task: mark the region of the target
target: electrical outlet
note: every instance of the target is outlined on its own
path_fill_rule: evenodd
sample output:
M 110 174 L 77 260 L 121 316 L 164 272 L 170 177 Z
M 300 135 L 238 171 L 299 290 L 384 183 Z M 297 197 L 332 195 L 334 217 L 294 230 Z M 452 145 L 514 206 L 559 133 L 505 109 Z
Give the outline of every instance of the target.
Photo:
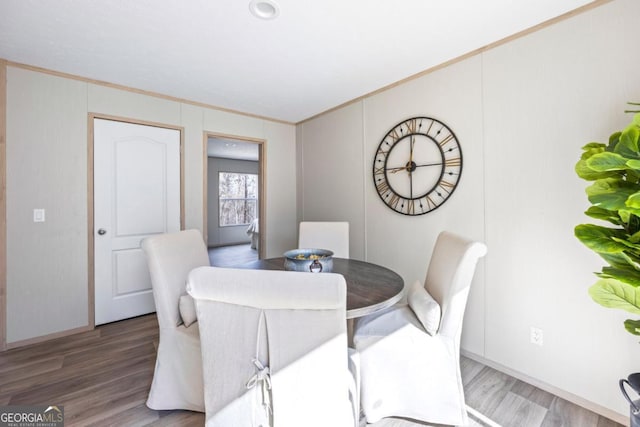
M 531 343 L 537 345 L 542 346 L 543 344 L 543 331 L 540 329 L 535 327 L 531 327 L 530 330 L 530 339 Z
M 45 222 L 45 209 L 34 209 L 33 212 L 33 222 Z

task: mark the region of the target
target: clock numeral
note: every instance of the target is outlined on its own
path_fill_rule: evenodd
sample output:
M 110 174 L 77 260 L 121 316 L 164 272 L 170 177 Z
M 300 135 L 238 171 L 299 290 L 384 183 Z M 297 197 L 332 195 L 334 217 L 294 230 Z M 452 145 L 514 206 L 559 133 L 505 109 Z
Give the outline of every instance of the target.
M 437 203 L 434 202 L 430 195 L 425 196 L 425 197 L 427 204 L 428 211 L 438 206 Z
M 439 186 L 443 187 L 445 189 L 450 189 L 454 188 L 455 184 L 453 183 L 451 183 L 445 180 L 441 180 L 443 181 L 440 181 Z
M 397 206 L 400 199 L 398 195 L 394 193 L 388 203 L 389 206 L 396 210 L 397 210 Z
M 410 134 L 416 133 L 417 129 L 417 120 L 415 119 L 411 119 L 406 122 L 407 129 L 407 133 Z
M 383 156 L 383 158 L 386 157 L 390 150 L 386 150 L 386 151 L 380 146 L 377 151 L 376 156 Z
M 398 133 L 398 128 L 394 128 L 388 133 L 387 137 L 390 138 L 391 138 L 391 143 L 394 144 L 402 137 L 402 135 Z
M 376 186 L 378 193 L 381 194 L 389 192 L 390 190 L 389 184 L 386 181 L 382 180 Z
M 445 167 L 456 167 L 461 165 L 461 158 L 459 157 L 454 157 L 456 158 L 446 159 L 445 160 Z
M 429 126 L 427 130 L 426 129 L 426 134 L 429 134 L 433 126 L 434 122 L 432 119 L 429 124 Z
M 379 175 L 384 176 L 385 172 L 385 170 L 384 166 L 380 166 L 382 167 L 374 168 L 374 175 Z
M 448 195 L 452 192 L 455 187 L 455 184 L 444 180 L 440 181 L 442 182 L 439 182 L 438 186 L 442 191 Z M 445 197 L 440 194 L 441 193 L 436 193 L 442 197 Z
M 455 137 L 451 134 L 450 134 L 442 140 L 438 142 L 441 147 L 443 147 L 450 141 Z
M 407 210 L 408 214 L 413 215 L 415 214 L 415 200 L 411 199 L 410 199 L 406 202 L 408 202 Z

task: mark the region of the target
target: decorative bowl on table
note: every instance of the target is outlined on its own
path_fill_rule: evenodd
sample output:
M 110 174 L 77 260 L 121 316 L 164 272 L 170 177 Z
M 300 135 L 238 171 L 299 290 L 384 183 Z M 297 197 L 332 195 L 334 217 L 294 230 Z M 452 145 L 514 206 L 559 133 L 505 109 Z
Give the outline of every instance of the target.
M 284 267 L 287 271 L 310 272 L 332 272 L 333 266 L 333 252 L 325 249 L 294 249 L 284 253 Z

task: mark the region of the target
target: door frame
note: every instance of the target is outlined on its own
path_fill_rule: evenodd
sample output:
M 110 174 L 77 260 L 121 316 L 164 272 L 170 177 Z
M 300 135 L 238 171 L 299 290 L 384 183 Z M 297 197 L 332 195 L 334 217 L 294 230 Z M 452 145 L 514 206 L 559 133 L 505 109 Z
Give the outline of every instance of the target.
M 185 206 L 184 175 L 185 171 L 184 164 L 185 159 L 184 152 L 184 127 L 155 122 L 127 118 L 97 113 L 88 113 L 87 171 L 87 191 L 88 247 L 88 323 L 90 330 L 95 329 L 95 261 L 94 198 L 94 119 L 99 119 L 108 120 L 131 124 L 143 125 L 176 130 L 180 132 L 180 145 L 179 149 L 180 165 L 180 229 L 184 231 L 185 225 Z
M 7 61 L 0 58 L 0 352 L 7 350 L 6 336 L 7 330 L 7 299 L 6 295 L 7 291 L 7 223 L 6 210 L 7 206 L 6 199 L 6 158 L 7 114 Z
M 205 131 L 203 135 L 203 235 L 205 242 L 208 248 L 208 149 L 208 138 L 218 138 L 233 139 L 258 145 L 258 169 L 259 191 L 258 207 L 259 233 L 258 258 L 261 259 L 265 257 L 265 249 L 267 232 L 266 221 L 266 154 L 266 140 L 262 139 Z

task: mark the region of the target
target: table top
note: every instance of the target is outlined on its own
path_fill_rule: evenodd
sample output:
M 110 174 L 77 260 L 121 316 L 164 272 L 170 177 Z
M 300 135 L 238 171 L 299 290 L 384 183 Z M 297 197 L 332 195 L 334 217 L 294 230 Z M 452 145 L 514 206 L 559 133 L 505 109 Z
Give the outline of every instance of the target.
M 368 262 L 351 259 L 337 258 L 333 257 L 333 272 L 344 276 L 347 287 L 347 318 L 350 319 L 370 314 L 391 306 L 401 299 L 404 283 L 402 277 L 388 268 Z M 272 270 L 284 270 L 284 257 L 257 260 L 237 267 L 242 268 Z

